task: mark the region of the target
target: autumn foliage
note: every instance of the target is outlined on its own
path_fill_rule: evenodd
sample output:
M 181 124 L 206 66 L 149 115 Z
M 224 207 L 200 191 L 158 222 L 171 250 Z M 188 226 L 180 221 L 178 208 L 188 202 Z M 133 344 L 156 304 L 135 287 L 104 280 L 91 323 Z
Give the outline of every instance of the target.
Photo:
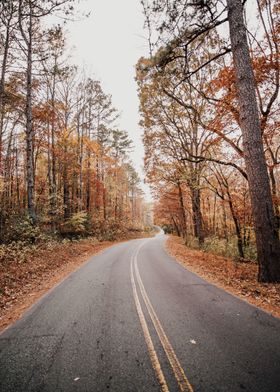
M 280 268 L 278 259 L 280 216 L 279 191 L 280 138 L 279 129 L 279 91 L 280 53 L 279 0 L 259 1 L 244 10 L 248 12 L 247 26 L 249 51 L 255 79 L 254 87 L 258 106 L 262 143 L 244 137 L 244 119 L 241 115 L 244 104 L 240 99 L 236 75 L 237 63 L 233 61 L 231 43 L 219 26 L 227 21 L 228 11 L 240 9 L 240 1 L 214 2 L 208 7 L 203 3 L 178 1 L 164 2 L 145 0 L 143 4 L 151 43 L 151 58 L 140 58 L 136 68 L 144 136 L 146 173 L 156 198 L 155 217 L 158 223 L 164 225 L 167 232 L 171 231 L 183 237 L 186 244 L 244 260 L 259 259 L 259 280 L 278 281 Z M 258 185 L 266 182 L 266 168 L 269 180 L 268 193 L 272 198 L 270 215 L 271 241 L 264 243 L 260 234 L 262 227 L 261 217 L 268 213 L 268 209 L 262 212 L 257 209 L 257 196 L 264 190 Z M 259 148 L 259 156 L 264 151 L 264 177 L 257 172 L 252 174 L 249 152 Z M 272 264 L 263 254 L 270 246 L 274 249 L 271 255 Z M 249 14 L 253 9 L 254 16 L 251 21 Z M 234 32 L 229 38 L 234 38 Z
M 130 228 L 144 228 L 146 215 L 139 177 L 129 159 L 129 154 L 133 147 L 126 131 L 118 129 L 117 122 L 119 114 L 113 105 L 111 96 L 104 92 L 100 82 L 88 76 L 86 72 L 71 64 L 64 30 L 61 25 L 50 26 L 48 16 L 66 18 L 74 15 L 74 1 L 68 0 L 24 1 L 2 1 L 0 8 L 1 55 L 0 102 L 0 236 L 3 243 L 25 238 L 32 242 L 38 241 L 41 232 L 64 237 L 81 236 L 90 234 L 99 238 L 114 239 L 120 232 Z

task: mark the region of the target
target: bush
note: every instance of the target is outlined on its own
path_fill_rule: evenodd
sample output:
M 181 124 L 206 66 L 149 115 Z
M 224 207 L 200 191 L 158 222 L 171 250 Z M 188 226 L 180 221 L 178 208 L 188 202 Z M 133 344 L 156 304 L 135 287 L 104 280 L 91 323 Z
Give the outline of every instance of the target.
M 205 239 L 205 241 L 202 247 L 204 251 L 226 257 L 239 258 L 237 246 L 237 241 L 236 237 L 230 237 L 228 240 L 219 238 L 220 237 L 213 236 Z
M 37 249 L 37 245 L 32 245 L 25 242 L 19 241 L 15 242 L 13 242 L 9 244 L 4 244 L 0 245 L 0 263 L 4 263 L 15 262 L 20 263 L 27 262 L 30 257 Z
M 45 236 L 41 231 L 38 225 L 33 224 L 32 220 L 27 216 L 24 217 L 13 217 L 12 222 L 10 222 L 6 235 L 6 242 L 16 242 L 20 241 L 27 244 L 33 244 L 47 240 Z
M 85 236 L 89 234 L 88 226 L 89 224 L 89 217 L 87 213 L 83 211 L 75 213 L 74 214 L 60 226 L 60 234 L 64 237 L 70 238 L 74 237 Z
M 97 224 L 94 228 L 94 233 L 100 241 L 113 241 L 119 238 L 126 231 L 124 227 L 121 222 L 119 222 L 114 219 L 108 219 L 105 221 L 100 222 L 96 222 Z
M 197 240 L 193 237 L 189 238 L 186 245 L 194 249 L 200 249 L 210 253 L 216 254 L 225 257 L 230 257 L 239 260 L 239 255 L 237 245 L 237 236 L 231 236 L 228 240 L 214 236 L 205 238 L 204 244 L 200 248 Z M 243 260 L 257 260 L 256 246 L 251 242 L 250 246 L 244 247 L 244 251 L 245 259 Z

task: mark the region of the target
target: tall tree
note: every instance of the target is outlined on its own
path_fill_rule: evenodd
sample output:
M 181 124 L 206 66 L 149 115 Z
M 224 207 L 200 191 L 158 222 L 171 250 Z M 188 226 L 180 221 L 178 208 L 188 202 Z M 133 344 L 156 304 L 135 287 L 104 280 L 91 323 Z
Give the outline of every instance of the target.
M 33 1 L 29 0 L 19 0 L 18 7 L 18 19 L 21 36 L 24 44 L 23 51 L 26 57 L 26 103 L 25 107 L 26 127 L 26 155 L 27 177 L 27 194 L 28 212 L 31 219 L 34 223 L 36 220 L 34 186 L 35 173 L 34 170 L 34 133 L 32 109 L 32 92 L 33 70 L 34 57 L 36 41 L 36 34 L 41 18 L 51 14 L 56 10 L 61 10 L 64 6 L 64 12 L 69 13 L 72 9 L 72 0 L 49 0 L 45 1 L 37 0 Z
M 243 15 L 244 7 L 242 0 L 227 0 L 226 6 L 221 0 L 212 0 L 208 2 L 175 0 L 171 1 L 155 0 L 151 2 L 142 1 L 148 21 L 149 27 L 154 22 L 156 30 L 161 33 L 158 41 L 163 47 L 159 56 L 155 60 L 156 65 L 163 73 L 167 64 L 172 63 L 179 58 L 183 59 L 185 76 L 182 82 L 189 80 L 197 75 L 198 71 L 232 51 L 236 78 L 240 116 L 240 125 L 242 133 L 244 154 L 250 190 L 255 230 L 259 267 L 258 280 L 266 282 L 275 282 L 280 281 L 280 244 L 266 164 L 255 89 L 256 85 L 251 61 L 246 32 L 246 26 Z M 229 22 L 231 47 L 225 45 L 217 52 L 208 57 L 201 59 L 201 63 L 197 67 L 189 68 L 193 63 L 189 60 L 197 55 L 201 43 L 208 37 L 221 25 L 225 22 Z M 177 55 L 178 47 L 183 53 Z M 161 17 L 153 18 L 160 13 Z M 161 25 L 156 25 L 158 20 Z
M 228 15 L 230 30 L 230 35 L 238 95 L 239 99 L 240 120 L 243 139 L 244 153 L 251 197 L 252 204 L 257 246 L 259 267 L 259 280 L 265 282 L 271 282 L 280 281 L 280 245 L 279 238 L 273 206 L 269 181 L 264 151 L 261 126 L 259 118 L 255 87 L 255 80 L 249 50 L 243 12 L 242 0 L 228 0 Z

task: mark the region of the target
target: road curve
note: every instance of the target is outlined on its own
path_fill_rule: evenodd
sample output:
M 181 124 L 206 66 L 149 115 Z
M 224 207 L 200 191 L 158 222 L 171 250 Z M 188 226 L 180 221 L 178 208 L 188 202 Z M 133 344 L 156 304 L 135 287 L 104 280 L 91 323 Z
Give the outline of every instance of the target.
M 280 392 L 280 320 L 215 287 L 184 268 L 168 256 L 163 247 L 165 236 L 159 235 L 152 239 L 134 240 L 111 247 L 94 257 L 46 295 L 27 312 L 24 317 L 0 335 L 0 392 L 56 392 L 141 391 L 234 392 L 239 391 Z

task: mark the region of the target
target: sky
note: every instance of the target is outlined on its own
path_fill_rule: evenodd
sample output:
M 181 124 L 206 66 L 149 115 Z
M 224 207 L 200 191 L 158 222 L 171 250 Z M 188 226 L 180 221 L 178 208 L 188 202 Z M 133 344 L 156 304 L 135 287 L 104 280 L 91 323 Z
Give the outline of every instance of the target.
M 143 166 L 143 158 L 144 152 L 141 137 L 141 130 L 138 124 L 140 119 L 138 111 L 139 103 L 135 79 L 135 65 L 141 56 L 148 56 L 148 44 L 144 27 L 144 20 L 140 0 L 82 0 L 78 6 L 79 10 L 91 13 L 89 17 L 79 21 L 71 22 L 67 24 L 68 45 L 73 48 L 71 55 L 74 63 L 83 67 L 96 79 L 101 81 L 103 89 L 107 94 L 111 94 L 114 106 L 122 113 L 118 122 L 119 128 L 128 132 L 130 137 L 133 141 L 135 148 L 131 158 L 139 175 L 144 179 Z M 148 186 L 143 184 L 142 188 L 145 192 L 147 200 L 152 200 Z

